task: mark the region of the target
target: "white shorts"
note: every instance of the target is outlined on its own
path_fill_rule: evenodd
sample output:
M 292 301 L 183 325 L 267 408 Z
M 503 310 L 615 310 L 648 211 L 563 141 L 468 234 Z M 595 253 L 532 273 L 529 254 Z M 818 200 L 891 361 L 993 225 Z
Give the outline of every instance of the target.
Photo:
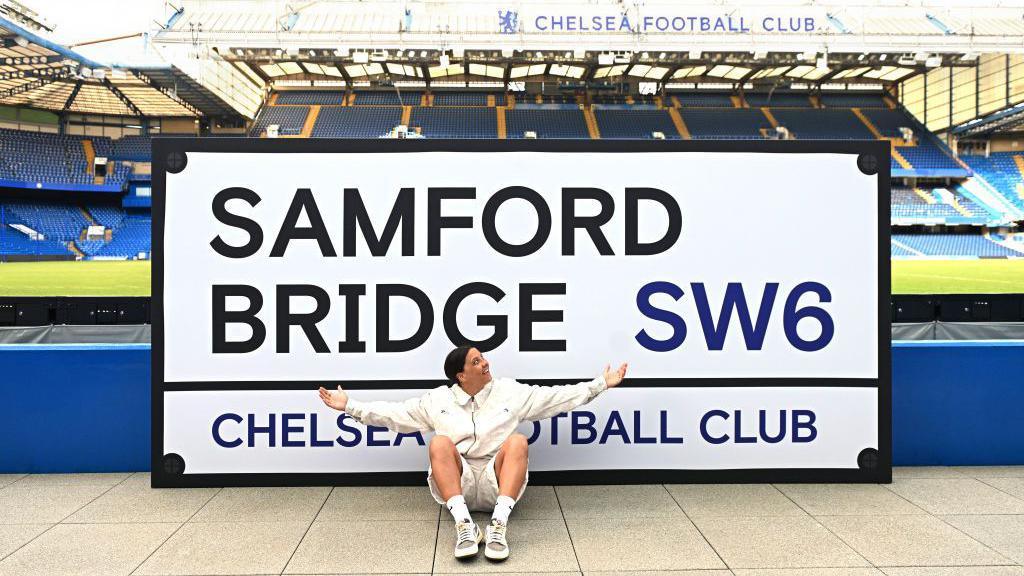
M 499 493 L 499 487 L 495 469 L 496 455 L 488 460 L 477 460 L 469 461 L 460 454 L 462 469 L 461 484 L 462 492 L 468 507 L 471 511 L 482 511 L 489 512 L 493 510 Z M 432 474 L 432 469 L 428 468 L 428 485 L 431 493 L 437 502 L 443 505 L 446 503 L 437 487 Z M 523 484 L 516 498 L 517 501 L 522 497 L 529 479 L 529 472 L 527 471 Z

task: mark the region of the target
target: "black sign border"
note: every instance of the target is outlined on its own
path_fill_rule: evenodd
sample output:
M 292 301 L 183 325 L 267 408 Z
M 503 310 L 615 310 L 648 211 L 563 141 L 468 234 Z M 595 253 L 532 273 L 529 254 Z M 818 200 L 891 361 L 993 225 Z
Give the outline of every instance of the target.
M 335 139 L 158 137 L 153 139 L 152 190 L 152 370 L 151 375 L 152 425 L 151 482 L 153 488 L 241 486 L 312 486 L 423 485 L 426 472 L 177 474 L 165 470 L 163 392 L 175 390 L 312 390 L 323 382 L 293 381 L 164 383 L 164 238 L 168 158 L 172 153 L 179 164 L 191 152 L 288 154 L 296 153 L 524 152 L 615 153 L 687 152 L 832 154 L 869 155 L 876 159 L 878 204 L 877 335 L 879 377 L 866 379 L 836 378 L 733 378 L 627 379 L 623 387 L 730 387 L 745 386 L 830 387 L 878 387 L 878 448 L 873 465 L 857 468 L 799 468 L 711 470 L 651 469 L 536 471 L 530 475 L 533 484 L 759 483 L 890 483 L 892 479 L 892 419 L 890 223 L 890 142 L 881 140 L 682 140 L 678 141 L 550 139 L 540 140 Z M 330 381 L 351 389 L 391 387 L 425 389 L 445 383 L 439 380 L 392 382 Z M 541 384 L 559 384 L 564 380 L 529 380 Z

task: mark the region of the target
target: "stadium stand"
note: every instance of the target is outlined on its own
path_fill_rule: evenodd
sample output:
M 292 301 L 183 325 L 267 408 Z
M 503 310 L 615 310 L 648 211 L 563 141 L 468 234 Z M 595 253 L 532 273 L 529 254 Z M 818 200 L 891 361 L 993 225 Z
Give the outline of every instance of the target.
M 418 105 L 421 101 L 423 93 L 419 91 L 403 91 L 399 92 L 391 91 L 355 91 L 352 104 L 356 106 L 387 106 Z
M 1021 167 L 1024 163 L 1024 154 L 1005 152 L 995 152 L 988 156 L 966 155 L 961 157 L 968 165 L 1009 201 L 1018 207 L 1024 209 L 1024 178 Z
M 279 125 L 279 135 L 300 135 L 309 111 L 307 106 L 265 106 L 254 123 L 249 136 L 259 136 L 264 133 L 268 126 L 275 124 Z
M 147 213 L 128 213 L 124 217 L 119 227 L 113 232 L 113 236 L 110 242 L 103 245 L 93 255 L 97 257 L 126 259 L 135 257 L 140 253 L 151 253 L 151 229 L 152 225 L 151 216 Z
M 410 125 L 421 127 L 423 135 L 428 138 L 497 138 L 497 117 L 494 108 L 478 107 L 456 108 L 432 107 L 413 107 L 411 114 Z
M 151 148 L 152 138 L 148 136 L 124 136 L 118 139 L 114 140 L 113 139 L 109 157 L 120 160 L 143 161 L 150 161 L 152 154 Z
M 827 110 L 813 109 L 804 110 L 790 109 L 776 109 L 772 108 L 771 113 L 781 126 L 786 127 L 790 132 L 791 136 L 797 139 L 874 139 L 873 133 L 850 110 L 844 109 Z
M 666 139 L 676 140 L 681 138 L 666 110 L 627 110 L 617 109 L 611 110 L 595 109 L 594 114 L 602 138 L 609 139 L 652 138 L 652 132 L 662 132 Z
M 701 109 L 683 109 L 679 112 L 694 139 L 762 139 L 762 130 L 772 129 L 768 119 L 760 109 L 733 109 L 723 110 Z
M 763 107 L 804 108 L 811 108 L 812 104 L 808 93 L 777 92 L 773 93 L 748 93 L 744 95 L 744 99 L 750 107 Z
M 433 106 L 488 106 L 489 96 L 493 96 L 495 101 L 495 106 L 504 106 L 506 102 L 505 94 L 501 92 L 497 93 L 467 92 L 435 92 L 433 95 Z
M 363 138 L 378 138 L 384 135 L 401 122 L 402 108 L 395 106 L 368 106 L 354 107 L 329 107 L 321 108 L 312 132 L 312 137 Z
M 1024 256 L 1024 253 L 993 242 L 981 235 L 965 234 L 893 234 L 892 240 L 908 247 L 926 256 L 972 256 L 989 257 L 1012 256 Z
M 680 107 L 719 108 L 730 108 L 734 107 L 730 94 L 726 93 L 708 92 L 671 92 L 668 99 L 678 101 Z
M 850 108 L 888 108 L 881 94 L 869 93 L 850 93 L 822 92 L 819 96 L 819 100 L 822 106 L 829 108 L 833 107 Z
M 68 136 L 39 132 L 29 132 L 6 129 L 0 129 L 0 154 L 4 159 L 0 178 L 28 182 L 43 182 L 86 185 L 93 184 L 93 178 L 89 173 L 81 137 Z
M 284 91 L 277 93 L 277 97 L 275 103 L 278 105 L 343 105 L 346 94 L 342 91 Z
M 579 110 L 526 110 L 517 108 L 506 111 L 506 118 L 507 134 L 509 138 L 524 138 L 525 131 L 532 131 L 536 133 L 538 138 L 558 138 L 585 139 L 590 137 L 583 112 Z

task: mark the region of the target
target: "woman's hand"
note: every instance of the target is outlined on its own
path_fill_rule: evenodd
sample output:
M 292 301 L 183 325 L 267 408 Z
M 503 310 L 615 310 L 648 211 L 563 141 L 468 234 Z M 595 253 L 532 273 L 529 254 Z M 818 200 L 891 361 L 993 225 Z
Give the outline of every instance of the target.
M 625 376 L 628 367 L 628 363 L 624 363 L 616 370 L 611 370 L 610 364 L 606 366 L 603 375 L 608 388 L 614 387 L 621 383 Z
M 322 387 L 319 388 L 319 394 L 322 401 L 328 406 L 340 411 L 344 411 L 347 405 L 348 400 L 348 396 L 339 385 L 336 391 L 329 391 Z

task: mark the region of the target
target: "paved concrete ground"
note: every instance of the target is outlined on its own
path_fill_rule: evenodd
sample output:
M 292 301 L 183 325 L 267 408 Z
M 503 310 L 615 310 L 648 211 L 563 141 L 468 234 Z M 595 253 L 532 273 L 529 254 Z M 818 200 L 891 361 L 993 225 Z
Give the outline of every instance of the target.
M 509 522 L 512 555 L 506 563 L 492 564 L 481 556 L 465 564 L 452 559 L 453 523 L 423 488 L 292 488 L 151 490 L 148 474 L 0 475 L 0 575 L 136 574 L 140 575 L 430 573 L 504 572 L 606 575 L 638 571 L 700 575 L 969 576 L 1024 576 L 1024 467 L 897 469 L 893 485 L 678 485 L 530 487 Z

